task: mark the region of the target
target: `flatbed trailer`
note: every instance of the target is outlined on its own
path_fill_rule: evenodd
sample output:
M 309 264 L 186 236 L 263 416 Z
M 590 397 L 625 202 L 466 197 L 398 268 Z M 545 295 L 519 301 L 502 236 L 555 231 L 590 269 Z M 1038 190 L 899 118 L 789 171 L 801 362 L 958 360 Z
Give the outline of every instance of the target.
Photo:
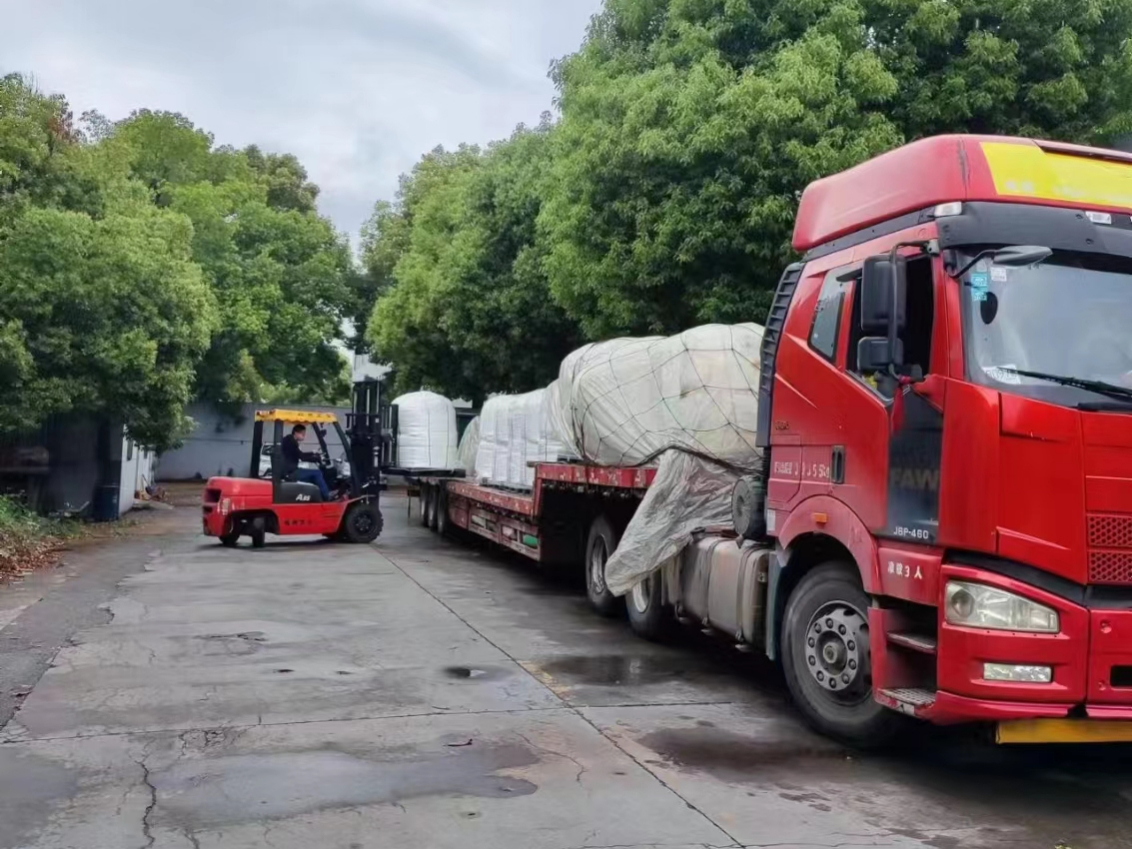
M 407 478 L 420 489 L 422 524 L 443 533 L 454 527 L 479 536 L 540 563 L 565 564 L 576 561 L 584 549 L 593 519 L 610 512 L 614 529 L 628 520 L 656 476 L 656 468 L 619 468 L 567 463 L 536 464 L 534 484 L 530 492 L 478 484 L 464 479 L 461 473 L 418 473 Z

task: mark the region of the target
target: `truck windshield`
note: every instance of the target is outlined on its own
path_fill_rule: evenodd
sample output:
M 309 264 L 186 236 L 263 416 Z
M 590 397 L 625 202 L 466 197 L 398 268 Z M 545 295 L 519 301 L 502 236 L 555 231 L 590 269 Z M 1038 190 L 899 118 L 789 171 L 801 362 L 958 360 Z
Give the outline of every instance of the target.
M 1107 403 L 1132 406 L 1132 267 L 1128 261 L 1110 256 L 1058 252 L 1040 265 L 1018 268 L 999 266 L 989 259 L 977 263 L 960 281 L 968 376 L 971 381 L 1003 391 L 1069 406 Z

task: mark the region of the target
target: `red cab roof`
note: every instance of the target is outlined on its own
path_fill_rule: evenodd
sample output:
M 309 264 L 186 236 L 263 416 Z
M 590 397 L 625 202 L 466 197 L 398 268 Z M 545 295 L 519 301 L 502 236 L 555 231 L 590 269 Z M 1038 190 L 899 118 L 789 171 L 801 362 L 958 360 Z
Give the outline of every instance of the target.
M 799 253 L 888 220 L 953 201 L 986 201 L 1015 202 L 1119 211 L 1132 210 L 1132 155 L 1104 149 L 1018 138 L 968 135 L 950 135 L 923 139 L 881 155 L 851 169 L 812 183 L 802 195 L 792 244 Z

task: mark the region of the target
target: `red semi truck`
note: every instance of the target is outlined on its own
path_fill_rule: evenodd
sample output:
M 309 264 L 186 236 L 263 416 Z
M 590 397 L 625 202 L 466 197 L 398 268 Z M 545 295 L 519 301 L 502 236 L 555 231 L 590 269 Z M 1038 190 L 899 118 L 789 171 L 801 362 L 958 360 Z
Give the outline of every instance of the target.
M 653 637 L 673 615 L 712 627 L 780 662 L 794 700 L 811 724 L 827 734 L 862 745 L 887 737 L 899 713 L 936 723 L 993 722 L 1003 743 L 1132 740 L 1132 231 L 1132 156 L 1112 151 L 1012 138 L 949 135 L 918 141 L 809 186 L 801 200 L 792 244 L 804 259 L 784 270 L 765 326 L 759 405 L 763 476 L 738 485 L 736 535 L 706 531 L 684 555 L 631 592 L 624 607 L 636 631 Z M 585 563 L 590 599 L 606 615 L 618 609 L 604 585 L 604 564 L 652 479 L 653 470 L 547 463 L 538 467 L 533 492 L 519 494 L 440 477 L 421 480 L 425 522 L 441 530 L 455 525 L 540 561 Z

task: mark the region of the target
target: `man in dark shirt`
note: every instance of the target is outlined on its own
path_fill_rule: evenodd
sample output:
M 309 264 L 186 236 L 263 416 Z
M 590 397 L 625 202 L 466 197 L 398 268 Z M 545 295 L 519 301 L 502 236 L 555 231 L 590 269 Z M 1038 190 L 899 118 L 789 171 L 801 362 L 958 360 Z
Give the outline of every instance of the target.
M 281 444 L 283 479 L 293 475 L 297 481 L 314 484 L 319 488 L 323 501 L 330 501 L 331 494 L 321 468 L 299 468 L 300 462 L 321 463 L 321 457 L 318 453 L 302 452 L 300 445 L 306 439 L 307 429 L 305 425 L 299 424 L 294 426 L 292 433 L 284 438 Z

